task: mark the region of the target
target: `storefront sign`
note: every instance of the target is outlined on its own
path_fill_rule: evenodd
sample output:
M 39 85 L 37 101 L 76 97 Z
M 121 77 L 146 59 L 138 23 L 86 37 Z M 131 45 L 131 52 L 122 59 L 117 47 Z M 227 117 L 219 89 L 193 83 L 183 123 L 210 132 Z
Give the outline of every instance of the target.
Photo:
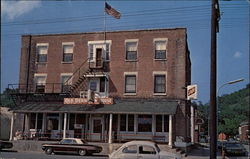
M 197 85 L 191 85 L 187 86 L 187 100 L 192 100 L 197 99 Z
M 113 98 L 95 98 L 94 101 L 88 101 L 88 99 L 86 98 L 64 98 L 64 104 L 113 104 Z

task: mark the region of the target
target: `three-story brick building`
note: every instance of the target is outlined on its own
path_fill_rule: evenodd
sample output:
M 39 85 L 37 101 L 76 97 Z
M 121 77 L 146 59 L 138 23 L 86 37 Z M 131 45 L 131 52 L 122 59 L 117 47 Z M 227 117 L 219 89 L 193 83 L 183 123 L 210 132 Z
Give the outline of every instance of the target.
M 12 132 L 20 131 L 28 138 L 59 139 L 63 137 L 77 137 L 92 141 L 112 142 L 139 139 L 153 140 L 159 142 L 167 142 L 171 146 L 175 141 L 190 142 L 190 102 L 186 100 L 186 87 L 191 81 L 191 64 L 188 50 L 186 29 L 182 28 L 166 29 L 123 31 L 103 32 L 37 35 L 22 35 L 22 41 L 19 85 L 9 85 L 12 90 L 12 96 L 16 103 L 17 107 L 13 109 L 14 113 L 22 117 L 18 122 L 14 123 L 15 127 Z

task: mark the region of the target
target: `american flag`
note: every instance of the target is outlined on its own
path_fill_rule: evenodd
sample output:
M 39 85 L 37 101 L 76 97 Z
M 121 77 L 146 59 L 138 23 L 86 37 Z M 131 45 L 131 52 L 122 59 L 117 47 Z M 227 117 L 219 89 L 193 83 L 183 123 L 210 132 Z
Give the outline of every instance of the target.
M 120 19 L 121 15 L 120 13 L 113 8 L 107 3 L 105 3 L 105 9 L 106 13 L 112 16 L 117 19 Z

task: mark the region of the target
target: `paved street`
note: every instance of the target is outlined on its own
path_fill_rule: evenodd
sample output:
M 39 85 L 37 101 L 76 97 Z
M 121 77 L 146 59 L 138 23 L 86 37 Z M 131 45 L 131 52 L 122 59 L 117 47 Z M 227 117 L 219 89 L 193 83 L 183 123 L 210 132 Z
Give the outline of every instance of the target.
M 86 156 L 82 156 L 71 154 L 65 154 L 47 155 L 46 154 L 39 152 L 24 152 L 6 151 L 0 151 L 0 159 L 109 159 L 107 158 L 109 157 L 100 155 Z

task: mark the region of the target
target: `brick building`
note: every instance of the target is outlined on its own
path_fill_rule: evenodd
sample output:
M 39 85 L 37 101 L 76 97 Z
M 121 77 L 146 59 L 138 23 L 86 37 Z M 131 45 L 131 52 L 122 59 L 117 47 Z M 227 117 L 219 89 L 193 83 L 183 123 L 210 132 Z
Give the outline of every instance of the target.
M 171 146 L 176 142 L 187 143 L 191 141 L 190 118 L 190 101 L 186 101 L 186 87 L 191 81 L 191 63 L 188 50 L 186 29 L 182 28 L 162 29 L 106 32 L 105 37 L 103 32 L 38 35 L 22 35 L 22 41 L 19 85 L 9 85 L 12 97 L 18 106 L 13 109 L 14 116 L 20 116 L 19 124 L 13 123 L 12 136 L 18 131 L 28 138 L 55 139 L 66 137 L 79 137 L 91 141 L 116 142 L 140 139 L 153 140 L 159 142 L 166 142 Z

